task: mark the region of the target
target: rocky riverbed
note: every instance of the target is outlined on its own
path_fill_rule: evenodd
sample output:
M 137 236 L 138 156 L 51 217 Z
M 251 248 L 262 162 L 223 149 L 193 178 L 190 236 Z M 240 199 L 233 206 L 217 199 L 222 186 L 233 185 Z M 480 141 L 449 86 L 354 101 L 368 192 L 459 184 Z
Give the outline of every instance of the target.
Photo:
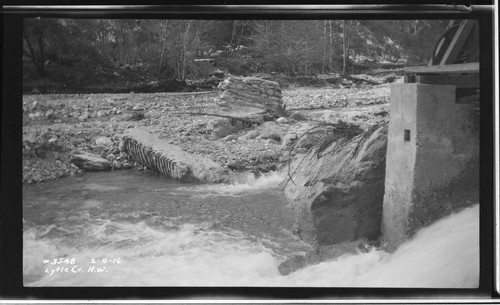
M 142 168 L 119 149 L 121 135 L 126 129 L 138 127 L 146 128 L 168 142 L 179 146 L 187 152 L 197 155 L 202 155 L 234 171 L 268 172 L 284 165 L 297 154 L 305 153 L 321 136 L 322 129 L 328 124 L 364 129 L 388 119 L 388 106 L 389 84 L 348 88 L 291 88 L 283 90 L 283 101 L 287 111 L 287 116 L 261 123 L 230 130 L 225 137 L 215 137 L 213 125 L 221 118 L 208 115 L 191 115 L 186 113 L 220 114 L 218 103 L 220 92 L 117 94 L 75 94 L 23 95 L 23 183 L 34 183 L 82 173 L 81 169 L 71 162 L 71 156 L 78 152 L 95 154 L 108 160 L 112 170 L 135 167 Z

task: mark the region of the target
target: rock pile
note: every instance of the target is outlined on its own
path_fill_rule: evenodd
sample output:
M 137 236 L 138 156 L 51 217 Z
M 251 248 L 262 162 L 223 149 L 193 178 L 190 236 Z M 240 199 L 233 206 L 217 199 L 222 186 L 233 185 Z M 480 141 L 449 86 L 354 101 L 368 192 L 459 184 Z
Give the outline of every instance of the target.
M 219 105 L 231 109 L 237 109 L 243 107 L 251 107 L 266 110 L 273 114 L 275 113 L 280 114 L 283 108 L 282 93 L 279 84 L 276 82 L 250 77 L 239 78 L 235 77 L 229 77 L 219 84 L 218 88 L 224 90 L 220 97 L 223 102 Z

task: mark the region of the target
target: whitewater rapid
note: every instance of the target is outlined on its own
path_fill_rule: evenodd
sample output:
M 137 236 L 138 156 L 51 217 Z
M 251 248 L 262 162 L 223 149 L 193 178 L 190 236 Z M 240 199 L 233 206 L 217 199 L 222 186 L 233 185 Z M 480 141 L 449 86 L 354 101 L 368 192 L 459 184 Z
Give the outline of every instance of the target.
M 229 227 L 213 221 L 181 222 L 179 217 L 166 217 L 152 213 L 145 217 L 130 218 L 131 212 L 123 217 L 105 218 L 98 215 L 111 204 L 97 196 L 88 199 L 82 208 L 83 216 L 70 210 L 55 221 L 24 227 L 24 286 L 191 286 L 326 287 L 395 287 L 476 288 L 479 283 L 479 205 L 472 206 L 438 221 L 432 225 L 419 231 L 413 238 L 402 245 L 392 254 L 374 248 L 365 253 L 350 254 L 301 269 L 286 276 L 279 275 L 278 266 L 288 255 L 304 253 L 304 246 L 288 237 L 286 231 L 279 237 L 266 234 L 256 235 Z M 271 174 L 263 179 L 229 186 L 199 185 L 195 186 L 175 185 L 167 191 L 173 194 L 206 192 L 216 199 L 232 197 L 236 200 L 242 193 L 277 185 L 280 180 Z M 123 192 L 116 185 L 101 183 L 85 183 L 87 189 L 102 193 Z

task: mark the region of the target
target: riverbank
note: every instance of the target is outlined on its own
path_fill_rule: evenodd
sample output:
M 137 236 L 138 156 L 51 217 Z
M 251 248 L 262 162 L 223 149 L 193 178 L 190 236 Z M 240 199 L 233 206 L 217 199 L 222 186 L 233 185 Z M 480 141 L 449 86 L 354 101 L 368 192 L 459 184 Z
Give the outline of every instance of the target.
M 206 157 L 233 171 L 245 171 L 260 173 L 275 170 L 286 163 L 297 154 L 304 153 L 308 147 L 308 142 L 314 141 L 315 137 L 303 136 L 319 125 L 342 122 L 365 129 L 388 118 L 388 108 L 389 84 L 375 85 L 366 84 L 359 86 L 353 84 L 351 88 L 317 87 L 297 87 L 283 90 L 283 101 L 288 111 L 288 117 L 240 129 L 223 138 L 215 138 L 209 125 L 218 117 L 207 115 L 189 115 L 180 113 L 218 113 L 218 91 L 183 93 L 74 94 L 35 94 L 23 96 L 23 183 L 35 183 L 83 173 L 70 161 L 72 153 L 79 151 L 93 153 L 112 160 L 114 170 L 132 167 L 142 169 L 119 150 L 121 135 L 126 129 L 139 127 L 147 129 L 169 143 L 177 145 L 189 153 Z M 296 142 L 301 142 L 302 147 L 297 147 Z

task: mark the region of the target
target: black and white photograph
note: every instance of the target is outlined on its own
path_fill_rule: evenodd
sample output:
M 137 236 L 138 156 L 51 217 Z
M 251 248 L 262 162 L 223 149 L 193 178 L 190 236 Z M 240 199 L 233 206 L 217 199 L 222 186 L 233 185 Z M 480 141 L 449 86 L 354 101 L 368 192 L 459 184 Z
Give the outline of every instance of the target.
M 27 16 L 22 22 L 22 287 L 223 287 L 396 288 L 477 289 L 480 285 L 480 179 L 480 119 L 485 102 L 480 83 L 481 23 L 477 18 L 337 18 L 333 17 L 301 18 L 244 18 L 195 18 L 154 17 L 54 16 Z

